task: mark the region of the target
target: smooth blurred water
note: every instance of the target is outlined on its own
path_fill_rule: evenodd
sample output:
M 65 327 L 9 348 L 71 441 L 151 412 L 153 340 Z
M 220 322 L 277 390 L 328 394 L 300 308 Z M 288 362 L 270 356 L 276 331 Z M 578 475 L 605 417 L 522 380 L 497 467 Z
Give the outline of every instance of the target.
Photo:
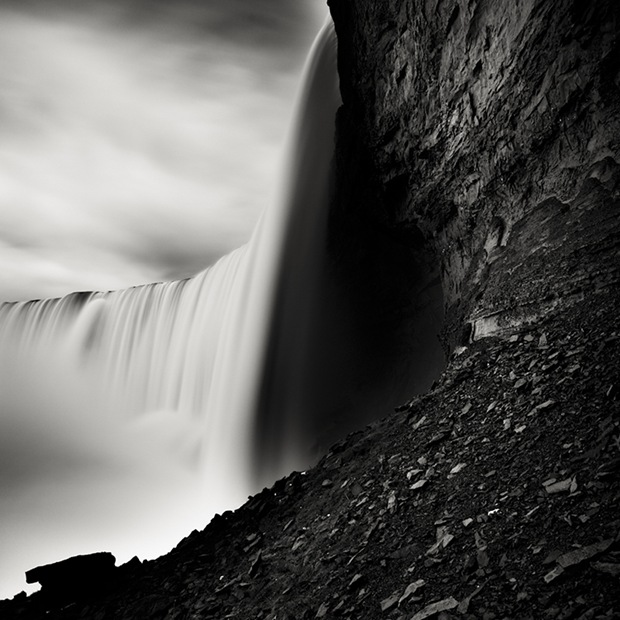
M 201 528 L 215 512 L 239 506 L 259 484 L 253 459 L 254 419 L 271 321 L 279 301 L 276 294 L 282 271 L 290 275 L 291 296 L 303 301 L 313 294 L 313 267 L 324 246 L 316 240 L 324 235 L 333 149 L 335 111 L 340 103 L 336 66 L 336 40 L 331 20 L 321 31 L 310 54 L 285 157 L 279 199 L 265 211 L 249 242 L 193 278 L 109 292 L 78 293 L 58 299 L 0 305 L 0 396 L 5 454 L 16 453 L 22 472 L 5 470 L 0 479 L 5 499 L 0 509 L 0 519 L 19 511 L 33 515 L 31 537 L 53 539 L 58 559 L 72 553 L 94 551 L 115 538 L 134 539 L 132 554 L 149 555 L 140 543 L 139 522 L 159 523 L 158 501 L 167 524 L 175 510 L 182 528 L 190 522 Z M 298 356 L 291 356 L 291 377 L 303 370 Z M 166 528 L 162 523 L 159 540 L 171 547 Z M 292 253 L 285 240 L 294 232 L 297 247 Z M 72 538 L 71 528 L 80 545 L 62 543 Z M 295 319 L 303 333 L 304 313 Z M 15 535 L 5 527 L 3 538 Z M 285 473 L 285 462 L 275 474 Z M 61 500 L 67 509 L 57 509 Z

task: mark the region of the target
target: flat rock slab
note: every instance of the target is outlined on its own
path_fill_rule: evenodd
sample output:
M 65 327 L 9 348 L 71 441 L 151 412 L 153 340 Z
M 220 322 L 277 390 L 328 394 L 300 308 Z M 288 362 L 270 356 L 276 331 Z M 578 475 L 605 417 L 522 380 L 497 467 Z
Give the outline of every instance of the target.
M 108 581 L 115 573 L 115 556 L 107 551 L 85 555 L 75 556 L 58 562 L 34 568 L 26 572 L 26 583 L 40 583 L 43 589 L 51 589 L 60 587 L 64 590 L 72 586 L 81 586 L 86 583 L 95 584 Z

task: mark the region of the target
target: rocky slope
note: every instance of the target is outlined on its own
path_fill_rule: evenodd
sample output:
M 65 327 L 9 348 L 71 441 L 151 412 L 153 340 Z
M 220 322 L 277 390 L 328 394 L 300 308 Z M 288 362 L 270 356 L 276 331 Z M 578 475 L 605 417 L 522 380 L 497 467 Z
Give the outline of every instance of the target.
M 407 300 L 407 291 L 428 289 L 440 274 L 445 308 L 444 343 L 448 366 L 429 392 L 402 405 L 395 413 L 336 444 L 314 469 L 284 478 L 235 512 L 219 516 L 202 532 L 194 532 L 172 552 L 156 561 L 128 564 L 94 594 L 73 593 L 58 601 L 43 593 L 0 603 L 1 618 L 405 618 L 409 619 L 620 618 L 620 328 L 617 321 L 620 238 L 620 72 L 619 5 L 612 1 L 521 0 L 510 3 L 492 1 L 330 0 L 339 40 L 339 64 L 344 104 L 337 119 L 337 193 L 331 219 L 330 246 L 333 280 L 353 298 L 364 302 L 362 266 L 380 290 L 363 319 L 368 325 L 384 299 L 386 316 L 400 324 L 416 320 L 420 305 Z M 402 269 L 393 277 L 395 257 L 416 263 L 408 283 Z M 388 241 L 402 249 L 385 257 Z

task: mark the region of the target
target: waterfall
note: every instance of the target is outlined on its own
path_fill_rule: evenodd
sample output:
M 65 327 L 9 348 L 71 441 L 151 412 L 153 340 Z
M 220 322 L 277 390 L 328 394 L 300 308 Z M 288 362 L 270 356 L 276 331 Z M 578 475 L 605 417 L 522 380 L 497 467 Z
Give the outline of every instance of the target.
M 253 462 L 254 420 L 274 312 L 281 313 L 283 271 L 289 299 L 307 300 L 313 290 L 314 266 L 321 251 L 328 203 L 330 165 L 333 153 L 335 111 L 340 103 L 337 80 L 335 33 L 330 19 L 318 36 L 307 62 L 294 125 L 290 133 L 279 199 L 265 211 L 249 242 L 193 278 L 109 292 L 75 293 L 59 299 L 3 304 L 0 308 L 0 398 L 4 426 L 18 438 L 30 434 L 48 438 L 58 454 L 71 444 L 65 458 L 80 450 L 107 463 L 119 456 L 112 468 L 148 455 L 146 468 L 155 468 L 173 458 L 200 472 L 201 484 L 189 493 L 206 497 L 204 511 L 193 520 L 202 525 L 215 511 L 239 506 L 258 485 Z M 80 500 L 84 506 L 104 491 L 94 483 Z M 295 318 L 300 333 L 304 332 L 304 313 Z M 124 501 L 121 491 L 109 500 L 114 505 Z M 287 381 L 304 369 L 291 367 Z M 88 552 L 93 549 L 69 548 L 67 552 Z M 180 505 L 175 507 L 180 514 L 190 509 Z M 285 461 L 274 474 L 284 474 Z M 294 238 L 296 247 L 292 252 L 289 238 Z

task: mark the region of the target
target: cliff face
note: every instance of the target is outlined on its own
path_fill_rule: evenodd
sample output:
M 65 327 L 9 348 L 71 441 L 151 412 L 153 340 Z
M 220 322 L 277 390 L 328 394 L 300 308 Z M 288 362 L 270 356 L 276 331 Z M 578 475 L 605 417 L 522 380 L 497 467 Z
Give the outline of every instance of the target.
M 329 0 L 339 38 L 339 64 L 344 105 L 338 113 L 336 145 L 337 189 L 330 222 L 330 282 L 352 314 L 351 340 L 365 334 L 374 364 L 363 367 L 355 380 L 374 374 L 418 370 L 428 378 L 441 372 L 428 336 L 437 326 L 438 304 L 446 307 L 443 334 L 448 366 L 426 394 L 410 399 L 388 417 L 334 445 L 317 466 L 279 481 L 234 512 L 216 517 L 203 532 L 194 532 L 169 554 L 153 562 L 130 562 L 92 598 L 76 595 L 59 603 L 50 592 L 0 603 L 2 618 L 261 618 L 265 620 L 327 618 L 416 620 L 611 619 L 620 617 L 620 377 L 620 333 L 617 320 L 620 241 L 620 71 L 619 4 L 614 0 L 597 2 L 549 0 L 492 1 Z M 389 407 L 377 405 L 376 415 L 389 414 Z
M 521 0 L 510 3 L 491 0 L 405 2 L 394 0 L 384 2 L 329 0 L 341 46 L 339 64 L 344 105 L 339 118 L 339 163 L 342 181 L 332 232 L 336 248 L 353 221 L 362 228 L 379 227 L 391 231 L 419 230 L 427 242 L 426 254 L 441 272 L 446 311 L 445 340 L 449 348 L 486 335 L 505 333 L 535 320 L 551 308 L 598 291 L 617 279 L 612 239 L 617 230 L 620 60 L 619 5 L 612 1 Z

